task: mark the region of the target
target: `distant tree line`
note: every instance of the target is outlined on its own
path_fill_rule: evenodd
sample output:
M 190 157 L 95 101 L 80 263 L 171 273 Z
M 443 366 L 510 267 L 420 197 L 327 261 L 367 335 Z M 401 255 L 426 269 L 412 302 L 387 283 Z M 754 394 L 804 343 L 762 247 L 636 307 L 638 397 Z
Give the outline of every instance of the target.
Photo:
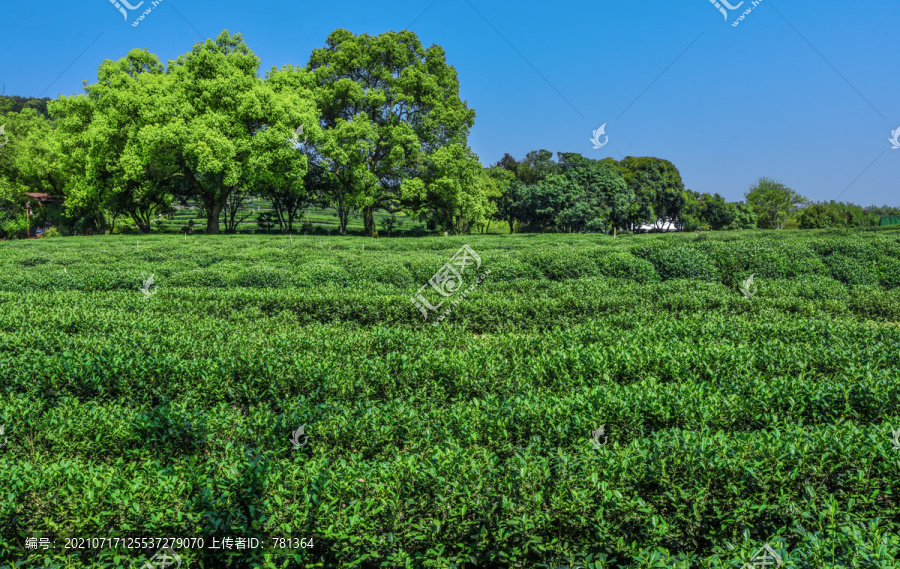
M 740 229 L 757 227 L 757 215 L 748 203 L 729 203 L 720 195 L 694 192 L 685 188 L 679 172 L 670 161 L 651 157 L 626 157 L 620 161 L 609 158 L 593 160 L 574 153 L 558 153 L 558 160 L 554 162 L 552 153 L 546 150 L 531 151 L 520 161 L 507 154 L 492 168 L 495 176 L 504 180 L 503 191 L 495 199 L 499 216 L 509 224 L 510 230 L 541 231 L 554 230 L 564 232 L 634 230 L 649 226 L 659 229 L 667 227 L 691 231 L 699 229 Z
M 335 208 L 342 234 L 353 216 L 361 217 L 367 236 L 375 231 L 374 212 L 405 213 L 430 228 L 455 234 L 489 230 L 492 222 L 506 223 L 510 231 L 611 232 L 670 224 L 678 230 L 763 228 L 781 228 L 799 211 L 800 228 L 869 225 L 878 213 L 897 214 L 896 208 L 864 209 L 848 204 L 811 204 L 782 184 L 763 178 L 747 193 L 745 203 L 728 203 L 718 194 L 702 194 L 686 189 L 673 163 L 653 157 L 593 160 L 575 153 L 531 151 L 520 162 L 507 154 L 496 165 L 485 168 L 467 144 L 476 113 L 460 99 L 458 78 L 440 46 L 425 48 L 411 31 L 357 36 L 340 28 L 329 35 L 323 48 L 315 49 L 304 67 L 288 65 L 260 76 L 260 61 L 239 35 L 225 31 L 164 65 L 150 52 L 136 48 L 119 61 L 103 60 L 95 83 L 84 86 L 84 93 L 54 100 L 0 97 L 0 121 L 9 140 L 0 150 L 0 237 L 22 236 L 31 222 L 24 210 L 30 201 L 37 217 L 76 232 L 113 230 L 118 219 L 130 219 L 142 232 L 150 232 L 152 221 L 172 212 L 175 204 L 196 203 L 206 220 L 206 233 L 234 232 L 247 215 L 247 203 L 254 198 L 267 198 L 274 208 L 264 222 L 292 232 L 304 208 L 312 205 Z M 64 206 L 45 207 L 25 194 L 40 193 L 64 199 Z

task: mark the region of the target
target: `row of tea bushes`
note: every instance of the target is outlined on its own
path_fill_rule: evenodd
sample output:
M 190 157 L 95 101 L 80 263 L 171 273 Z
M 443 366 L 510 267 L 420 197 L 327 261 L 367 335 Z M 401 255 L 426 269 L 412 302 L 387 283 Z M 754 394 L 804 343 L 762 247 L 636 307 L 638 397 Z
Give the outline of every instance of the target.
M 491 448 L 437 444 L 413 452 L 398 444 L 395 455 L 381 459 L 308 447 L 286 457 L 245 444 L 230 443 L 221 451 L 175 457 L 150 444 L 141 457 L 127 456 L 111 461 L 36 454 L 23 460 L 0 459 L 7 500 L 0 504 L 5 558 L 38 561 L 42 553 L 23 550 L 24 538 L 30 534 L 91 536 L 133 532 L 162 536 L 215 536 L 225 527 L 233 535 L 301 535 L 315 538 L 315 550 L 303 552 L 303 566 L 399 565 L 532 566 L 557 563 L 588 553 L 633 567 L 644 567 L 638 559 L 652 548 L 680 554 L 722 550 L 747 534 L 756 542 L 770 540 L 780 528 L 788 550 L 801 545 L 800 531 L 822 533 L 879 522 L 886 532 L 896 533 L 900 525 L 894 480 L 900 459 L 885 442 L 885 430 L 842 423 L 823 427 L 791 425 L 752 434 L 670 429 L 629 443 L 556 451 L 548 456 L 538 436 L 509 456 L 498 456 Z M 857 541 L 845 538 L 844 543 L 806 543 L 802 555 L 816 559 L 852 559 Z M 213 552 L 183 551 L 186 561 L 217 558 Z M 881 551 L 882 559 L 897 560 L 897 540 Z M 870 531 L 858 536 L 868 542 L 881 536 Z M 242 553 L 244 566 L 261 559 Z M 98 552 L 81 552 L 81 558 L 96 557 Z
M 59 252 L 51 261 L 50 251 L 31 253 L 29 247 L 4 248 L 0 261 L 0 291 L 61 290 L 102 291 L 137 289 L 150 274 L 166 286 L 275 288 L 333 286 L 354 287 L 368 283 L 384 284 L 402 290 L 417 289 L 448 261 L 460 243 L 436 239 L 418 249 L 364 250 L 367 239 L 340 239 L 341 249 L 315 248 L 309 241 L 298 241 L 291 245 L 272 239 L 230 250 L 233 239 L 209 236 L 205 241 L 178 246 L 174 238 L 152 237 L 140 252 L 126 247 L 99 250 L 88 259 L 72 251 Z M 866 239 L 829 238 L 757 239 L 733 242 L 710 240 L 700 242 L 651 240 L 644 236 L 611 244 L 590 236 L 573 237 L 569 244 L 546 241 L 527 248 L 502 247 L 495 237 L 477 243 L 484 268 L 491 268 L 493 280 L 523 279 L 560 281 L 592 277 L 623 279 L 644 283 L 681 279 L 716 282 L 732 288 L 752 274 L 761 280 L 802 279 L 814 275 L 828 277 L 847 285 L 871 285 L 889 290 L 900 287 L 900 237 L 890 234 Z
M 900 422 L 900 290 L 889 281 L 900 243 L 891 232 L 850 237 L 748 232 L 743 237 L 678 235 L 619 238 L 553 235 L 402 240 L 323 239 L 249 238 L 239 236 L 141 237 L 141 244 L 103 237 L 0 244 L 0 420 L 7 443 L 0 451 L 0 567 L 140 567 L 154 552 L 127 552 L 23 549 L 26 537 L 141 535 L 197 537 L 286 534 L 315 540 L 315 547 L 278 557 L 270 553 L 178 551 L 187 567 L 483 567 L 607 568 L 740 567 L 767 541 L 795 568 L 900 566 L 900 506 L 895 488 L 900 456 L 891 439 Z M 440 326 L 430 326 L 409 298 L 467 241 L 492 273 Z M 754 271 L 758 290 L 747 300 L 736 287 Z M 308 442 L 294 450 L 290 434 L 303 424 Z M 146 299 L 138 287 L 155 272 L 155 294 Z M 590 436 L 601 424 L 606 429 L 596 449 Z
M 524 385 L 532 389 L 569 391 L 593 383 L 623 385 L 646 380 L 711 382 L 771 380 L 800 382 L 828 380 L 831 389 L 854 390 L 855 395 L 837 395 L 835 400 L 859 401 L 867 389 L 857 382 L 877 380 L 876 369 L 889 374 L 900 367 L 900 327 L 847 321 L 826 321 L 791 317 L 708 315 L 675 316 L 626 314 L 567 329 L 541 333 L 517 331 L 481 337 L 451 326 L 421 330 L 399 328 L 326 326 L 298 327 L 278 314 L 249 326 L 243 321 L 228 322 L 213 313 L 189 323 L 174 314 L 164 316 L 136 315 L 100 307 L 65 307 L 47 325 L 60 331 L 50 335 L 27 323 L 28 306 L 19 311 L 3 312 L 5 332 L 0 369 L 3 388 L 8 393 L 55 393 L 93 401 L 126 397 L 166 399 L 200 397 L 204 401 L 275 401 L 301 393 L 319 392 L 329 401 L 356 401 L 361 398 L 408 397 L 434 392 L 442 400 L 515 393 Z M 839 413 L 864 421 L 876 421 L 877 415 L 844 407 Z M 61 324 L 73 308 L 80 317 L 66 330 Z M 761 398 L 780 406 L 783 393 Z M 890 392 L 883 392 L 885 406 L 895 403 Z
M 479 333 L 518 330 L 543 330 L 591 322 L 595 319 L 625 312 L 648 316 L 655 314 L 752 315 L 841 318 L 897 322 L 900 318 L 900 288 L 886 289 L 873 285 L 849 286 L 824 276 L 815 275 L 787 280 L 755 279 L 754 296 L 748 300 L 740 291 L 718 283 L 689 280 L 677 280 L 641 284 L 625 279 L 594 277 L 556 282 L 543 279 L 495 279 L 493 270 L 480 286 L 458 303 L 442 325 L 454 324 Z M 175 313 L 188 320 L 207 316 L 250 324 L 277 315 L 299 326 L 332 323 L 348 326 L 399 326 L 431 329 L 439 311 L 430 312 L 427 321 L 409 300 L 418 291 L 415 287 L 402 291 L 388 284 L 365 281 L 354 287 L 332 286 L 278 288 L 246 287 L 171 286 L 165 277 L 158 278 L 149 299 L 138 289 L 102 292 L 52 291 L 0 292 L 0 329 L 16 329 L 20 317 L 31 317 L 34 327 L 71 330 L 81 326 L 92 327 L 109 312 L 123 311 L 128 319 L 138 315 L 145 321 Z M 200 273 L 208 280 L 219 278 L 212 272 Z M 475 282 L 474 276 L 465 281 L 467 286 Z M 104 314 L 87 316 L 96 309 Z M 65 307 L 77 307 L 77 314 Z

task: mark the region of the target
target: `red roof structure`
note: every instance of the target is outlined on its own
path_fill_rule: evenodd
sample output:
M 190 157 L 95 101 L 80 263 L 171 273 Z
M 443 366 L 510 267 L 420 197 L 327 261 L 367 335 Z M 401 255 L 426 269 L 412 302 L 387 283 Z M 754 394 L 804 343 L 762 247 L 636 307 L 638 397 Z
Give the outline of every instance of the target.
M 35 199 L 41 203 L 46 203 L 57 202 L 62 203 L 64 200 L 61 198 L 54 197 L 46 193 L 25 193 L 25 195 L 34 199 Z

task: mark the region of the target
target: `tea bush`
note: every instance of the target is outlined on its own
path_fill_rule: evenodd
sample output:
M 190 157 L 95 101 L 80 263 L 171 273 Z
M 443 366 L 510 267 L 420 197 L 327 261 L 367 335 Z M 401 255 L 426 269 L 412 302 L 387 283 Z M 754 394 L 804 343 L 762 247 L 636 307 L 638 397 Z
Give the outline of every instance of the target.
M 830 270 L 833 278 L 846 284 L 855 285 L 877 283 L 878 280 L 873 272 L 869 268 L 865 262 L 853 257 L 848 256 L 841 254 L 833 254 L 824 259 Z
M 733 234 L 638 236 L 615 240 L 599 235 L 540 235 L 403 239 L 288 239 L 282 236 L 160 236 L 119 236 L 0 243 L 0 424 L 5 427 L 0 455 L 0 565 L 14 567 L 141 567 L 159 548 L 64 548 L 65 537 L 203 537 L 208 547 L 177 550 L 186 567 L 590 567 L 594 568 L 741 567 L 767 542 L 790 567 L 900 567 L 900 508 L 895 485 L 900 456 L 891 439 L 900 422 L 900 289 L 895 285 L 900 249 L 894 232 L 842 236 L 801 231 L 776 239 L 761 231 Z M 466 291 L 490 268 L 490 274 L 465 296 L 447 299 L 452 312 L 436 327 L 409 300 L 467 242 L 483 262 L 463 272 Z M 210 540 L 227 536 L 314 538 L 313 548 L 209 550 Z M 53 539 L 55 549 L 26 548 L 29 536 Z M 146 299 L 139 287 L 153 273 L 156 293 Z M 738 288 L 752 273 L 756 281 L 749 299 Z M 290 439 L 304 425 L 307 443 L 296 449 Z M 591 433 L 605 426 L 596 446 Z
M 663 280 L 682 279 L 717 281 L 721 280 L 721 275 L 712 258 L 704 252 L 701 245 L 673 245 L 675 246 L 652 247 L 640 247 L 633 250 L 634 254 L 650 262 Z
M 560 281 L 568 279 L 574 279 L 591 276 L 597 276 L 601 273 L 595 262 L 585 254 L 577 251 L 569 251 L 561 248 L 542 252 L 529 252 L 524 255 L 523 261 L 532 266 L 547 278 L 554 281 Z
M 606 277 L 626 279 L 641 283 L 660 282 L 660 277 L 653 265 L 648 261 L 625 252 L 615 252 L 611 253 L 599 253 L 596 258 L 600 274 Z

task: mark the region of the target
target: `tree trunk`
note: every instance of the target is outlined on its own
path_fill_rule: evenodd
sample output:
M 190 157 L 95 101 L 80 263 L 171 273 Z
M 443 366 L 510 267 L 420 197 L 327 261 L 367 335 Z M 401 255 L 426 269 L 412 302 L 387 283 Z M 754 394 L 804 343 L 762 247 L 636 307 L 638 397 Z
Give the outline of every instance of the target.
M 509 226 L 511 235 L 514 231 L 514 219 L 511 217 L 507 219 Z
M 347 227 L 349 219 L 349 209 L 342 209 L 338 211 L 339 220 L 340 228 L 341 235 L 345 235 L 347 231 Z
M 220 234 L 220 221 L 221 214 L 224 208 L 224 202 L 213 204 L 207 207 L 207 228 L 206 230 L 207 234 Z
M 375 229 L 374 216 L 374 206 L 368 206 L 363 209 L 364 231 L 367 236 L 372 236 Z

